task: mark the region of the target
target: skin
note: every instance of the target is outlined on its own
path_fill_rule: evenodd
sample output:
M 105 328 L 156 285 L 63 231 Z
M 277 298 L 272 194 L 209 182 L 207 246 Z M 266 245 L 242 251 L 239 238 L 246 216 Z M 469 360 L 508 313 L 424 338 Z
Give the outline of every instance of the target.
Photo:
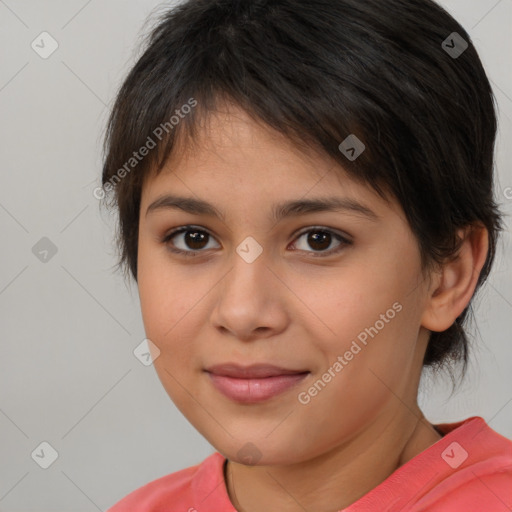
M 166 392 L 192 425 L 229 461 L 225 468 L 226 489 L 237 511 L 264 512 L 269 510 L 334 512 L 351 504 L 387 478 L 396 469 L 441 438 L 417 406 L 417 392 L 429 330 L 446 330 L 470 301 L 487 252 L 487 233 L 482 226 L 460 233 L 467 236 L 457 259 L 432 273 L 427 280 L 421 272 L 419 246 L 398 203 L 384 201 L 371 188 L 351 180 L 339 164 L 320 152 L 295 146 L 281 134 L 257 122 L 233 105 L 210 115 L 197 148 L 175 152 L 160 175 L 147 177 L 142 190 L 138 247 L 138 287 L 146 335 L 161 351 L 153 363 Z M 243 364 L 268 363 L 287 368 L 311 371 L 300 385 L 257 405 L 233 402 L 214 388 L 204 370 L 208 366 L 228 362 Z M 378 217 L 375 221 L 353 211 L 322 211 L 275 221 L 269 217 L 272 206 L 286 200 L 335 196 L 349 198 L 369 207 Z M 308 404 L 299 403 L 298 394 L 309 389 L 365 329 L 374 325 L 397 302 L 403 307 Z M 164 193 L 207 200 L 223 213 L 224 219 L 204 214 L 198 215 L 171 208 L 146 211 L 149 205 Z M 162 238 L 173 229 L 190 224 L 209 233 L 200 245 L 187 245 L 183 233 L 164 243 Z M 235 250 L 250 235 L 264 250 L 254 262 L 248 264 Z M 308 242 L 308 233 L 318 233 L 318 226 L 333 233 L 324 247 Z M 260 457 L 255 465 L 245 465 L 241 457 L 249 442 L 256 446 Z M 191 258 L 170 252 L 173 246 L 197 254 Z M 341 245 L 335 234 L 345 235 L 353 243 Z

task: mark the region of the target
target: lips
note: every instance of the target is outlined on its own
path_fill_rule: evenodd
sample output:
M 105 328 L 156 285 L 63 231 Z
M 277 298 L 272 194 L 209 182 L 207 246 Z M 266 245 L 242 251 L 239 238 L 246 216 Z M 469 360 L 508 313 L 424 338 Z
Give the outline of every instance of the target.
M 228 363 L 209 367 L 205 370 L 210 378 L 215 388 L 227 397 L 236 402 L 245 403 L 254 403 L 267 400 L 288 390 L 296 385 L 309 374 L 308 370 L 284 368 L 268 364 L 256 364 L 248 366 L 241 366 L 236 364 Z
M 212 374 L 242 379 L 255 379 L 271 377 L 282 375 L 289 375 L 305 373 L 308 370 L 295 370 L 283 368 L 268 364 L 255 364 L 248 366 L 242 366 L 231 363 L 227 364 L 216 365 L 205 369 Z

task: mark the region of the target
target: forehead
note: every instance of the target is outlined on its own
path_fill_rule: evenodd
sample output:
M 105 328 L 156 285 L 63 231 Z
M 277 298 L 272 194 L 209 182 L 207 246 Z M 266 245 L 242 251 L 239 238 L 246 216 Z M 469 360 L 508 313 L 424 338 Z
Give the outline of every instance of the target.
M 247 167 L 261 167 L 272 162 L 271 170 L 278 171 L 291 165 L 298 166 L 302 170 L 309 170 L 312 177 L 322 176 L 326 168 L 332 167 L 335 163 L 328 155 L 303 143 L 299 146 L 299 142 L 293 142 L 282 133 L 254 118 L 244 110 L 233 103 L 222 102 L 216 110 L 203 114 L 195 140 L 178 138 L 176 146 L 165 166 L 164 171 L 171 172 L 176 169 L 201 168 L 204 162 L 211 168 L 217 163 L 225 169 L 236 167 L 241 175 Z M 256 153 L 259 159 L 253 159 Z
M 279 203 L 284 199 L 295 199 L 311 196 L 340 196 L 355 199 L 364 199 L 375 208 L 388 208 L 393 206 L 381 198 L 369 185 L 357 181 L 346 172 L 340 163 L 318 148 L 292 141 L 282 133 L 255 119 L 242 109 L 232 104 L 225 104 L 214 112 L 209 113 L 202 121 L 198 131 L 198 136 L 194 141 L 178 140 L 172 153 L 159 175 L 152 174 L 146 181 L 143 190 L 143 202 L 145 203 L 162 192 L 178 190 L 193 195 L 213 195 L 224 203 L 232 202 L 239 198 L 249 204 L 256 205 L 265 202 Z

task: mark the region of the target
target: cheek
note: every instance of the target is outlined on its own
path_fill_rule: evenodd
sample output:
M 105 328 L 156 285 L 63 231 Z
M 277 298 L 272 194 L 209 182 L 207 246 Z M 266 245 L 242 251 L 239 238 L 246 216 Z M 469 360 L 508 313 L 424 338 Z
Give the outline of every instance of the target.
M 330 274 L 318 272 L 316 276 L 311 273 L 306 273 L 301 277 L 295 276 L 293 291 L 305 306 L 303 320 L 316 330 L 316 335 L 335 344 L 342 340 L 351 340 L 366 328 L 374 324 L 402 295 L 400 286 L 393 280 L 397 279 L 390 269 L 370 270 L 365 264 L 335 270 Z
M 139 253 L 138 285 L 142 316 L 146 335 L 160 350 L 159 357 L 154 361 L 153 365 L 164 388 L 176 406 L 185 416 L 189 415 L 194 403 L 190 398 L 190 394 L 195 395 L 195 374 L 197 367 L 198 335 L 197 331 L 202 324 L 198 316 L 202 314 L 200 298 L 204 295 L 198 287 L 192 287 L 182 273 L 177 273 L 169 264 L 162 261 L 154 254 L 147 258 L 143 246 Z
M 323 354 L 323 364 L 329 367 L 341 356 L 345 355 L 351 367 L 357 367 L 359 373 L 351 376 L 357 380 L 368 379 L 368 368 L 374 368 L 376 373 L 383 370 L 391 375 L 396 370 L 409 364 L 415 350 L 418 333 L 419 318 L 421 313 L 418 300 L 419 287 L 413 292 L 416 281 L 420 279 L 412 258 L 406 263 L 396 254 L 387 253 L 383 258 L 376 254 L 340 269 L 328 276 L 321 272 L 316 275 L 306 274 L 296 281 L 295 293 L 302 299 L 308 310 L 302 320 L 308 326 L 310 342 Z
M 198 302 L 204 293 L 196 286 L 190 286 L 190 277 L 182 271 L 178 273 L 176 265 L 170 265 L 168 260 L 159 248 L 157 249 L 142 241 L 139 246 L 138 261 L 138 287 L 142 316 L 146 334 L 162 351 L 161 359 L 165 359 L 169 351 L 173 352 L 175 361 L 179 359 L 183 350 L 187 348 L 193 340 L 193 332 L 188 332 L 186 328 L 191 328 L 198 323 L 193 321 L 193 317 L 200 310 Z

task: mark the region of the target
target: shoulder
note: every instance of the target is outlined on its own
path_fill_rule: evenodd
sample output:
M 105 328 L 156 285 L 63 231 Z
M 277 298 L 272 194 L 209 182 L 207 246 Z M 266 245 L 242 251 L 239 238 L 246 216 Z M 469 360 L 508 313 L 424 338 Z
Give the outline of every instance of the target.
M 410 512 L 458 512 L 462 510 L 466 512 L 504 512 L 512 509 L 512 460 L 506 464 L 499 467 L 469 466 L 443 481 L 416 503 Z
M 435 425 L 445 435 L 441 439 L 393 472 L 387 479 L 342 512 L 368 512 L 372 511 L 387 512 L 504 512 L 512 509 L 512 442 L 489 427 L 483 418 L 475 416 L 459 422 Z
M 208 480 L 215 481 L 219 474 L 222 474 L 222 465 L 225 458 L 220 454 L 215 452 L 199 464 L 175 472 L 152 481 L 133 491 L 110 508 L 106 512 L 142 512 L 160 512 L 168 509 L 170 502 L 175 506 L 182 506 L 184 512 L 194 509 L 193 505 L 198 498 L 197 493 L 198 487 L 208 484 Z
M 447 512 L 463 510 L 468 512 L 512 510 L 512 441 L 493 430 L 482 418 L 475 417 L 458 424 L 464 428 L 454 428 L 448 438 L 449 443 L 443 447 L 438 460 L 440 478 L 430 490 L 415 503 L 414 512 L 426 511 L 437 512 Z

